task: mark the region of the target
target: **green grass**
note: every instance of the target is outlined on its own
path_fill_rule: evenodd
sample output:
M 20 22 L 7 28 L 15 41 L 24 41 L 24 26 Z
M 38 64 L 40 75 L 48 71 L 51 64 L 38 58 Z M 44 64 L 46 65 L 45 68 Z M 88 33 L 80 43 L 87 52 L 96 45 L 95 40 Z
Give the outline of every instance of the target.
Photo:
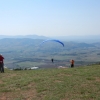
M 6 68 L 5 73 L 0 73 L 0 96 L 1 100 L 100 100 L 100 65 L 93 65 L 91 66 L 82 67 L 72 68 L 52 69 L 46 69 L 30 70 L 12 71 L 7 69 Z

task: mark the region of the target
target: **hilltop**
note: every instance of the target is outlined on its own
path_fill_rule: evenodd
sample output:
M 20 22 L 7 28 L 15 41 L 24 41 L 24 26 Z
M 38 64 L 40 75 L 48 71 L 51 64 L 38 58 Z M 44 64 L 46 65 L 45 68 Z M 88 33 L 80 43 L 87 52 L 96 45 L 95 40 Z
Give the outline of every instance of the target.
M 1 73 L 0 76 L 0 100 L 99 100 L 100 98 L 100 65 L 93 65 L 89 66 L 79 67 L 74 68 L 70 68 L 56 69 L 58 68 L 48 69 L 30 70 L 13 71 L 6 69 L 5 68 L 5 73 Z

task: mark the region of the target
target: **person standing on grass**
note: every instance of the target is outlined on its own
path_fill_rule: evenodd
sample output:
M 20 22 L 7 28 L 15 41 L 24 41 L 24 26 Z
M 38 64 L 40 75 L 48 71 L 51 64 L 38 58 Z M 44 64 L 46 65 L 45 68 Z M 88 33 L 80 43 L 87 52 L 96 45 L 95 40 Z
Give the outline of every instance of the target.
M 4 73 L 4 61 L 3 63 L 4 58 L 0 53 L 0 69 L 1 73 Z
M 70 62 L 71 64 L 71 68 L 75 67 L 74 66 L 74 61 L 73 58 Z

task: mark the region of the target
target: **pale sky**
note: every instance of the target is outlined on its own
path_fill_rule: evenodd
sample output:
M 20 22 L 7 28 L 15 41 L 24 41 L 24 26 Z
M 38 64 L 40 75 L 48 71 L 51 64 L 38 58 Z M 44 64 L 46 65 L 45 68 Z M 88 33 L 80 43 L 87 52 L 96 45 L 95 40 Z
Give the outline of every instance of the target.
M 80 35 L 100 35 L 100 0 L 0 0 L 0 35 L 33 35 L 52 36 L 59 36 Z

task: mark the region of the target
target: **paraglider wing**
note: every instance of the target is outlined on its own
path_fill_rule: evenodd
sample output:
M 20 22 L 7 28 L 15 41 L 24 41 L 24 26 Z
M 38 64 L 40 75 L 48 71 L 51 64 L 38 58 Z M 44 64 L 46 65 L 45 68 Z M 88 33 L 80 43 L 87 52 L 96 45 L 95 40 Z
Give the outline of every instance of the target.
M 48 40 L 44 40 L 40 45 L 41 45 L 46 42 L 50 41 L 54 41 L 59 43 L 63 45 L 64 48 L 64 43 L 58 40 L 54 39 L 46 39 Z

